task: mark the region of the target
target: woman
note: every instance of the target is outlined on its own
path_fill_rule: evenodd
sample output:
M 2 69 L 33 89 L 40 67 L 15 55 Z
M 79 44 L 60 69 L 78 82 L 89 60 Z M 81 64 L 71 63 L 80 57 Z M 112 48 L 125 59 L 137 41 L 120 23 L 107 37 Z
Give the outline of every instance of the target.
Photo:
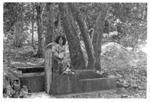
M 57 76 L 59 76 L 63 71 L 63 65 L 65 62 L 66 50 L 65 48 L 66 40 L 64 36 L 58 36 L 55 41 L 55 43 L 53 42 L 47 45 L 45 55 L 45 67 L 46 71 L 45 69 L 46 77 L 46 92 L 49 93 L 53 93 L 57 92 L 55 90 L 56 86 L 55 84 Z
M 52 56 L 53 60 L 53 65 L 54 65 L 52 70 L 55 72 L 58 72 L 60 75 L 62 73 L 65 62 L 66 54 L 66 48 L 65 43 L 66 45 L 66 40 L 64 36 L 58 36 L 55 41 L 56 43 L 56 45 L 52 47 L 52 52 L 53 58 Z

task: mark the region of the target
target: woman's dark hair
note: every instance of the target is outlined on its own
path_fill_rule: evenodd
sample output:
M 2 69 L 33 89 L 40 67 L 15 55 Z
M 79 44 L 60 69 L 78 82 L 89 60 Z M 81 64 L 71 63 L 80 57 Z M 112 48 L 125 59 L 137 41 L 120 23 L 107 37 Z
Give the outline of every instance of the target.
M 66 43 L 66 38 L 64 36 L 60 35 L 61 36 L 56 37 L 55 43 L 56 42 L 58 45 L 59 43 L 60 38 L 62 38 L 63 42 L 62 45 L 65 45 Z

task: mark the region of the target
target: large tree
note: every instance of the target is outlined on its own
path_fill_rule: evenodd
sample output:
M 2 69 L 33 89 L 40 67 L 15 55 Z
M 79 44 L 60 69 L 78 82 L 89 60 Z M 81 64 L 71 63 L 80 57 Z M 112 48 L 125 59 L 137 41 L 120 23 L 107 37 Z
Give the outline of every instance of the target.
M 96 20 L 95 28 L 94 29 L 93 42 L 92 41 L 94 48 L 94 53 L 96 61 L 95 64 L 95 69 L 100 70 L 101 70 L 101 64 L 100 60 L 101 52 L 101 43 L 103 31 L 104 30 L 105 20 L 106 11 L 101 11 L 97 19 Z
M 47 3 L 46 5 L 46 9 L 48 13 L 48 18 L 47 22 L 48 20 L 47 31 L 45 38 L 45 43 L 46 45 L 51 42 L 53 41 L 54 25 L 54 16 L 55 18 L 54 9 L 54 4 L 50 3 Z
M 18 9 L 20 9 L 20 5 L 19 7 L 20 4 L 16 3 L 4 3 L 4 33 L 9 32 L 17 21 L 17 20 L 19 17 L 19 13 Z
M 32 33 L 32 45 L 34 48 L 34 29 L 35 17 L 34 18 L 35 14 L 35 4 L 33 2 L 31 8 L 32 6 L 32 15 L 31 19 L 32 27 L 31 31 Z
M 37 26 L 38 40 L 38 49 L 37 56 L 39 57 L 43 57 L 42 43 L 42 26 L 43 28 L 42 23 L 42 12 L 43 8 L 42 8 L 41 4 L 36 4 L 37 18 L 36 17 L 37 21 Z
M 4 3 L 4 32 L 5 34 L 10 31 L 12 31 L 12 33 L 14 36 L 14 43 L 15 47 L 21 47 L 23 42 L 22 39 L 24 35 L 23 34 L 23 28 L 24 24 L 23 26 L 24 20 L 24 14 L 23 16 L 24 10 L 24 3 Z
M 87 24 L 86 25 L 85 20 L 82 13 L 79 10 L 74 4 L 68 4 L 71 6 L 69 6 L 72 12 L 73 16 L 78 23 L 80 29 L 81 35 L 83 38 L 88 57 L 88 64 L 87 68 L 90 69 L 102 70 L 101 69 L 100 59 L 101 49 L 101 44 L 102 36 L 105 25 L 105 19 L 107 11 L 108 5 L 109 4 L 104 4 L 100 6 L 101 10 L 100 10 L 98 15 L 96 19 L 94 29 L 93 40 L 90 40 Z
M 86 23 L 85 22 L 82 15 L 81 14 L 77 8 L 75 8 L 74 4 L 68 4 L 70 9 L 71 9 L 74 19 L 76 20 L 79 26 L 80 32 L 81 32 L 81 36 L 83 37 L 84 42 L 88 57 L 88 62 L 87 69 L 93 69 L 94 67 L 94 61 L 95 63 L 93 48 L 90 38 Z
M 61 16 L 61 20 L 64 31 L 66 35 L 66 37 L 68 41 L 69 49 L 71 60 L 71 64 L 72 64 L 74 69 L 84 69 L 85 67 L 85 61 L 84 59 L 82 49 L 81 51 L 80 41 L 77 35 L 77 33 L 74 27 L 74 23 L 72 22 L 73 20 L 71 16 L 69 15 L 71 15 L 68 9 L 68 5 L 64 4 L 59 4 L 59 8 Z

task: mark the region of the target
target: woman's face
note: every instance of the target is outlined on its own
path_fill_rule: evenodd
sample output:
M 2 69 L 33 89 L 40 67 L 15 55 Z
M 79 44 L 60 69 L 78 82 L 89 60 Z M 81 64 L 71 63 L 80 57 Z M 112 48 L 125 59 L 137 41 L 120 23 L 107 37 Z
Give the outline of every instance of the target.
M 61 44 L 63 44 L 63 40 L 61 36 L 60 38 L 59 40 L 59 44 L 63 45 Z

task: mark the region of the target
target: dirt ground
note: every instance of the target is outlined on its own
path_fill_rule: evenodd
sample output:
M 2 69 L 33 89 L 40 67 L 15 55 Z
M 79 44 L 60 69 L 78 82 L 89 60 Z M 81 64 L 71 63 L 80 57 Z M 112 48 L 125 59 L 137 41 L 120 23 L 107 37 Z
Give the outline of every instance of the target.
M 45 93 L 44 92 L 36 93 L 31 94 L 28 98 L 146 98 L 146 91 L 144 90 L 140 90 L 132 91 L 132 92 L 123 88 L 115 88 L 117 89 L 106 90 L 93 92 L 83 93 L 74 94 L 64 95 L 60 95 L 52 96 Z

